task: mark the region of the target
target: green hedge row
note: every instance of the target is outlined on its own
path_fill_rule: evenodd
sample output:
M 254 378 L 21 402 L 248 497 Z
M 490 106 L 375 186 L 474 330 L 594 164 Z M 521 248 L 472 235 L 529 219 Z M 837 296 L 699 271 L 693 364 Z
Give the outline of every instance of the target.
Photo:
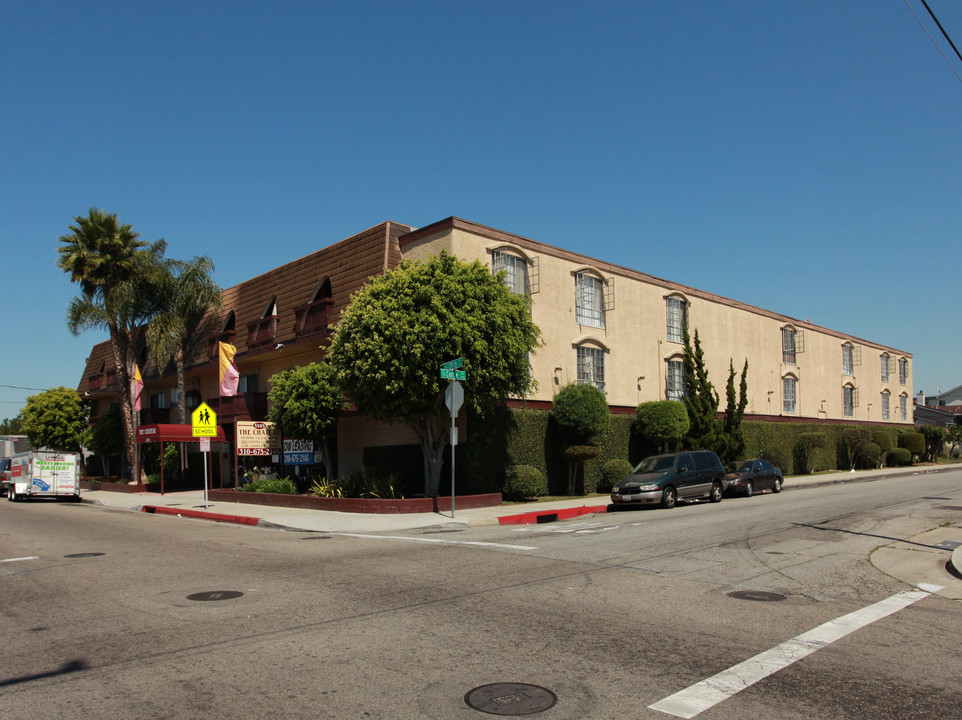
M 562 440 L 549 411 L 529 409 L 512 410 L 503 407 L 492 410 L 482 418 L 471 417 L 466 441 L 457 447 L 456 489 L 459 495 L 502 491 L 507 468 L 514 466 L 530 466 L 538 469 L 546 477 L 549 495 L 561 495 L 567 492 L 567 468 Z M 798 441 L 802 433 L 822 433 L 826 439 L 824 447 L 813 449 L 810 461 L 811 470 L 848 469 L 848 454 L 842 440 L 842 431 L 849 426 L 837 424 L 762 422 L 747 420 L 742 425 L 746 446 L 745 457 L 765 457 L 783 470 L 785 474 L 799 474 L 805 471 Z M 588 493 L 605 489 L 604 467 L 610 460 L 623 459 L 634 465 L 655 451 L 633 429 L 635 415 L 612 415 L 608 431 L 600 438 L 601 454 L 584 462 L 582 475 L 578 478 L 577 491 Z M 407 490 L 417 492 L 423 485 L 423 466 L 418 446 L 388 448 L 366 448 L 364 455 L 365 463 L 382 470 L 390 469 L 404 479 Z M 911 428 L 873 427 L 872 442 L 879 446 L 883 461 L 889 451 L 899 446 L 899 437 Z M 447 449 L 440 493 L 448 493 L 450 485 L 450 456 Z M 857 455 L 856 462 L 865 465 L 866 457 Z

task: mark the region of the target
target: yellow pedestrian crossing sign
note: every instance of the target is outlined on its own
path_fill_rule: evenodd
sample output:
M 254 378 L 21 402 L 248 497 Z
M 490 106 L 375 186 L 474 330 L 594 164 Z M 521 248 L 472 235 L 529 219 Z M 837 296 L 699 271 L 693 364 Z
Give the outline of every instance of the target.
M 217 415 L 206 403 L 202 402 L 191 414 L 192 434 L 193 437 L 217 437 Z

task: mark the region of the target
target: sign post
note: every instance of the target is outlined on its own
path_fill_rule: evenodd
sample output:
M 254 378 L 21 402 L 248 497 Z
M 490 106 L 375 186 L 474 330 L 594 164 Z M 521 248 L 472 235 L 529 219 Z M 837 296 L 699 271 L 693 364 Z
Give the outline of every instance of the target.
M 449 380 L 449 384 L 445 392 L 445 403 L 450 412 L 451 420 L 450 440 L 451 448 L 451 490 L 452 520 L 455 515 L 455 448 L 458 443 L 458 434 L 456 424 L 456 418 L 464 400 L 464 389 L 458 381 L 466 379 L 466 371 L 458 369 L 464 366 L 461 357 L 443 364 L 440 370 L 441 378 Z
M 202 438 L 201 445 L 201 450 L 204 454 L 204 506 L 206 510 L 209 506 L 208 497 L 208 456 L 210 449 L 210 438 L 217 436 L 217 414 L 203 401 L 191 414 L 192 436 Z

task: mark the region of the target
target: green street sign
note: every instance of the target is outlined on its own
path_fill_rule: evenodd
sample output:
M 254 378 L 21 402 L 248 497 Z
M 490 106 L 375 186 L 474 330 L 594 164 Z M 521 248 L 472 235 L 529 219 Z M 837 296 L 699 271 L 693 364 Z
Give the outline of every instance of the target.
M 443 363 L 441 367 L 445 370 L 449 370 L 463 367 L 463 358 L 456 358 L 456 359 Z
M 466 371 L 446 368 L 442 368 L 440 371 L 440 375 L 441 379 L 454 380 L 466 380 Z
M 466 371 L 462 370 L 456 370 L 455 373 L 455 379 L 458 380 L 466 380 Z

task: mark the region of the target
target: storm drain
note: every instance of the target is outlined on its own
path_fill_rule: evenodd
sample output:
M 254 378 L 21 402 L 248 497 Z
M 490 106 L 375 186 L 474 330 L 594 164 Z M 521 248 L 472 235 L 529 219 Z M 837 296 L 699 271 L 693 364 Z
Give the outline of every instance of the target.
M 934 545 L 934 547 L 942 549 L 950 550 L 954 550 L 962 545 L 962 543 L 953 541 L 943 541 Z
M 557 696 L 548 689 L 536 685 L 521 683 L 493 683 L 478 687 L 468 692 L 463 699 L 472 708 L 485 713 L 503 716 L 515 716 L 535 714 L 553 707 L 557 701 Z
M 88 552 L 86 553 L 79 553 L 69 554 L 63 557 L 71 559 L 78 558 L 84 558 L 104 556 L 106 554 L 102 552 Z
M 218 601 L 238 598 L 244 594 L 238 591 L 210 591 L 206 592 L 195 593 L 187 596 L 187 600 L 198 601 Z
M 784 595 L 772 592 L 751 590 L 729 591 L 728 596 L 738 599 L 749 600 L 763 602 L 771 602 L 782 601 L 786 599 Z

